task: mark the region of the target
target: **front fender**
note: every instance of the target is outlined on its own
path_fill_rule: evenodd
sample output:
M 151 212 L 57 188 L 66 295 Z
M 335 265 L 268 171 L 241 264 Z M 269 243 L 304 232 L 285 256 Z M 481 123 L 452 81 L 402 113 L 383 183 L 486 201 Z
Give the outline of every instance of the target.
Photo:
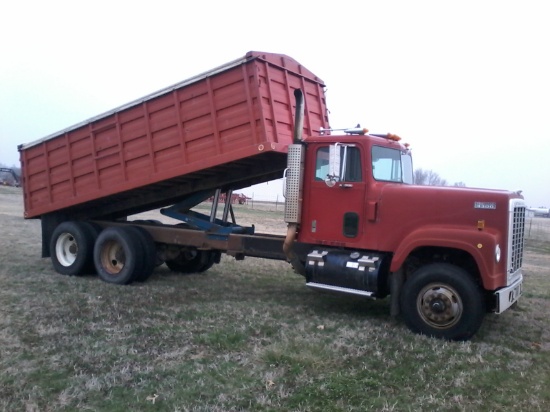
M 418 229 L 412 232 L 404 238 L 395 250 L 390 269 L 391 273 L 397 271 L 403 264 L 406 258 L 416 249 L 423 247 L 436 247 L 449 248 L 461 250 L 472 256 L 476 263 L 482 278 L 483 284 L 486 289 L 492 290 L 498 287 L 497 281 L 498 275 L 496 268 L 497 263 L 494 256 L 495 248 L 498 242 L 498 238 L 495 234 L 484 231 L 473 230 L 469 228 L 436 226 L 438 227 L 426 227 Z

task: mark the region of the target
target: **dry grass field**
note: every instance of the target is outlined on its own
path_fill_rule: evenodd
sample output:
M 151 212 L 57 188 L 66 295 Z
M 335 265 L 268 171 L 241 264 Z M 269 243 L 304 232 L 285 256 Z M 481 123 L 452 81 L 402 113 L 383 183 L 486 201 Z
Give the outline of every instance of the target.
M 248 258 L 240 263 L 227 257 L 204 274 L 187 276 L 171 273 L 165 265 L 158 267 L 148 282 L 121 287 L 105 283 L 93 276 L 67 277 L 55 273 L 49 260 L 40 258 L 40 221 L 23 219 L 21 190 L 0 186 L 0 411 L 267 411 L 545 411 L 550 409 L 550 239 L 541 235 L 528 240 L 525 261 L 525 293 L 517 308 L 501 315 L 488 315 L 479 333 L 470 342 L 452 343 L 411 334 L 401 322 L 389 317 L 389 302 L 320 294 L 307 289 L 286 263 Z M 255 204 L 236 207 L 237 218 L 256 225 L 258 232 L 277 231 L 284 234 L 281 206 Z M 544 229 L 550 218 L 536 222 Z M 144 217 L 157 218 L 151 212 Z

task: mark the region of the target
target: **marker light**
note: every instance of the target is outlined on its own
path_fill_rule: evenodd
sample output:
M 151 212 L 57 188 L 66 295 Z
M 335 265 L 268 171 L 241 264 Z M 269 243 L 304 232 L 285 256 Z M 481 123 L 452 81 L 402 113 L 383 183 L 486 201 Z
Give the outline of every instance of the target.
M 401 138 L 397 135 L 390 133 L 388 133 L 387 136 L 387 138 L 391 140 L 396 141 L 396 142 L 401 140 Z
M 501 250 L 499 244 L 497 244 L 495 248 L 495 258 L 497 263 L 499 263 L 501 258 Z
M 357 127 L 355 128 L 349 128 L 344 130 L 345 133 L 349 134 L 360 135 L 364 135 L 368 133 L 368 129 L 367 128 L 363 128 Z
M 481 231 L 482 230 L 484 229 L 485 225 L 485 220 L 478 220 L 477 225 L 477 229 Z

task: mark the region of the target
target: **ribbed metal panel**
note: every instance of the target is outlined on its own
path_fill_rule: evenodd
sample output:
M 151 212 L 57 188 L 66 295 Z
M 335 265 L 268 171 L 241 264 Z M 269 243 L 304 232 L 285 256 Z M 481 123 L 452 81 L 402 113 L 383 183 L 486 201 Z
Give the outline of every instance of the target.
M 83 217 L 120 216 L 170 204 L 195 191 L 230 185 L 235 189 L 281 177 L 286 161 L 287 146 L 293 142 L 294 90 L 301 89 L 307 101 L 303 136 L 310 136 L 328 125 L 323 82 L 289 56 L 251 51 L 243 58 L 150 95 L 31 143 L 20 146 L 25 196 L 25 217 L 34 217 L 60 210 L 73 215 L 77 212 Z
M 300 216 L 302 193 L 302 182 L 304 151 L 304 146 L 300 144 L 293 144 L 288 146 L 288 167 L 286 175 L 285 211 L 284 217 L 286 223 L 300 223 Z

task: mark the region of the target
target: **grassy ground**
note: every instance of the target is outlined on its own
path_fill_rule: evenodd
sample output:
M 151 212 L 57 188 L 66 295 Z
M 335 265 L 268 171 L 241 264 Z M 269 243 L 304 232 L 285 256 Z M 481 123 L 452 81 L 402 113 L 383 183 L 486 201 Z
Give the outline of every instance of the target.
M 204 274 L 187 276 L 173 274 L 162 265 L 148 282 L 119 288 L 92 277 L 64 277 L 54 272 L 48 259 L 40 259 L 39 221 L 23 221 L 20 190 L 0 187 L 0 410 L 17 411 L 91 410 L 96 411 L 362 411 L 366 410 L 395 411 L 441 410 L 458 411 L 547 411 L 550 407 L 550 334 L 548 326 L 550 311 L 550 242 L 536 239 L 528 241 L 525 259 L 526 291 L 518 307 L 501 315 L 489 315 L 474 340 L 464 343 L 449 343 L 411 334 L 402 323 L 389 317 L 389 302 L 320 294 L 307 289 L 286 263 L 254 259 L 238 262 L 227 258 Z M 266 230 L 280 218 L 256 207 L 239 209 L 247 217 L 264 221 Z

